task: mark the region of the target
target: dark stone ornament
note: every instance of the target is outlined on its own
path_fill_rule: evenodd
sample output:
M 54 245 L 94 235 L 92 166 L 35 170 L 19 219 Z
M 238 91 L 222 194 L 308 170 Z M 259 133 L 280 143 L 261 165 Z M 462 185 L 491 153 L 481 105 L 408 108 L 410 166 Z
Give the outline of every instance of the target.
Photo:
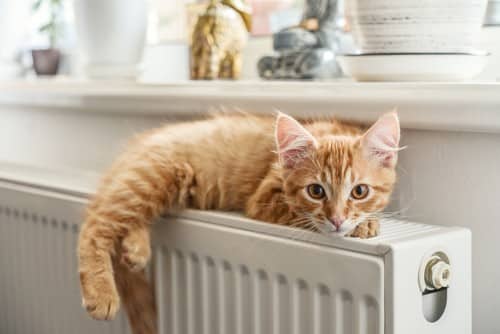
M 338 28 L 336 19 L 338 0 L 307 0 L 301 22 L 296 26 L 286 28 L 273 35 L 273 47 L 278 55 L 272 56 L 266 56 L 260 59 L 257 66 L 260 77 L 266 79 L 307 79 L 336 77 L 340 75 L 340 70 L 335 59 L 335 51 L 337 47 L 336 34 Z

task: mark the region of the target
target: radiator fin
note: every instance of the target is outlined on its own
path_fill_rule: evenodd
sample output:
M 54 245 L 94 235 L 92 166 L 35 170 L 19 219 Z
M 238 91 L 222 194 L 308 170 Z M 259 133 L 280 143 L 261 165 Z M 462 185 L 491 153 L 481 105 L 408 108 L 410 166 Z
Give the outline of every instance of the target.
M 201 284 L 201 267 L 199 257 L 195 254 L 191 254 L 187 259 L 187 293 L 188 309 L 189 311 L 186 325 L 188 334 L 196 334 L 201 333 L 202 313 L 202 306 L 200 302 L 202 293 Z M 168 301 L 164 300 L 158 304 L 168 303 Z
M 121 313 L 117 320 L 110 322 L 98 322 L 90 319 L 80 304 L 81 298 L 79 293 L 76 252 L 79 224 L 67 221 L 64 217 L 52 217 L 47 214 L 0 204 L 0 274 L 0 333 L 16 334 L 35 333 L 39 334 L 94 333 L 119 334 L 130 333 L 125 318 Z
M 332 297 L 330 291 L 328 287 L 322 284 L 321 284 L 316 287 L 314 294 L 314 304 L 313 309 L 314 325 L 313 334 L 333 333 L 334 316 L 332 304 Z
M 235 286 L 233 277 L 234 275 L 233 267 L 228 261 L 223 261 L 221 268 L 221 278 L 219 282 L 219 286 L 220 298 L 223 302 L 220 305 L 221 310 L 219 314 L 220 316 L 221 330 L 221 334 L 229 334 L 236 333 L 236 311 L 234 307 L 234 302 L 236 297 L 235 290 Z
M 440 230 L 443 227 L 432 225 L 427 225 L 403 221 L 386 219 L 381 221 L 380 235 L 374 238 L 370 239 L 370 242 L 386 242 L 390 240 L 395 240 L 407 237 L 409 236 L 414 237 L 419 234 L 430 233 Z
M 172 334 L 182 334 L 186 333 L 187 296 L 186 273 L 187 262 L 184 255 L 178 251 L 176 251 L 171 253 L 173 271 L 170 277 L 172 284 L 172 297 L 173 303 L 178 306 L 172 309 Z
M 291 280 L 284 274 L 269 272 L 261 268 L 252 268 L 246 265 L 232 263 L 225 259 L 185 253 L 177 249 L 173 250 L 159 246 L 155 254 L 156 287 L 158 298 L 160 325 L 160 334 L 180 333 L 197 334 L 310 334 L 379 334 L 379 325 L 380 310 L 377 301 L 370 296 L 354 296 L 352 292 L 344 289 L 335 290 L 323 283 L 312 283 L 300 278 Z
M 373 282 L 380 278 L 380 263 L 372 257 L 312 245 L 298 241 L 271 240 L 271 236 L 196 222 L 180 221 L 175 224 L 157 224 L 154 237 L 153 262 L 151 273 L 154 279 L 159 317 L 159 333 L 216 334 L 289 334 L 293 333 L 342 334 L 380 333 L 383 329 L 383 298 L 373 284 L 366 288 L 350 278 L 361 272 Z M 79 225 L 84 203 L 57 197 L 49 197 L 7 190 L 0 190 L 0 300 L 0 333 L 17 334 L 99 333 L 114 334 L 130 333 L 125 317 L 121 312 L 114 322 L 98 322 L 90 319 L 80 304 L 76 253 Z M 396 235 L 399 229 L 391 229 Z M 349 270 L 355 266 L 355 273 Z
M 266 334 L 271 333 L 272 329 L 271 318 L 272 320 L 272 304 L 271 285 L 268 274 L 264 270 L 260 269 L 255 276 L 254 281 L 254 314 L 255 334 L 260 333 Z
M 291 333 L 291 329 L 289 325 L 288 318 L 289 313 L 290 315 L 290 297 L 289 286 L 286 278 L 283 274 L 278 274 L 274 281 L 273 290 L 273 319 L 274 323 L 273 330 L 273 334 L 286 334 Z
M 201 334 L 214 334 L 218 333 L 219 321 L 217 313 L 220 302 L 218 299 L 217 273 L 214 261 L 211 257 L 206 257 L 203 262 L 201 279 L 202 287 L 202 299 L 201 301 L 203 306 L 202 321 L 203 326 Z
M 360 327 L 360 333 L 365 334 L 376 334 L 379 326 L 378 321 L 378 303 L 372 297 L 368 296 L 364 296 L 362 300 L 359 304 L 360 320 L 358 323 Z
M 349 291 L 343 290 L 336 294 L 335 299 L 335 334 L 350 333 L 354 333 L 354 311 L 352 294 Z
M 292 333 L 297 334 L 308 333 L 312 332 L 309 321 L 311 314 L 310 290 L 308 284 L 304 280 L 300 279 L 294 284 L 293 294 L 292 296 L 293 300 L 292 304 L 293 310 L 293 329 Z

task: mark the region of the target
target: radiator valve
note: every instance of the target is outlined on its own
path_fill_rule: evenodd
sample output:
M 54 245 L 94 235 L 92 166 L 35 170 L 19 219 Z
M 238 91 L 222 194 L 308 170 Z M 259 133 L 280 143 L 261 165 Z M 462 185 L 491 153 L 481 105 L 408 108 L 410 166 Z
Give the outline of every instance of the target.
M 445 288 L 448 287 L 450 278 L 450 265 L 445 262 L 437 257 L 436 257 L 429 261 L 426 267 L 426 273 L 425 277 L 426 285 L 435 289 Z
M 426 291 L 430 291 L 437 290 L 442 288 L 446 288 L 449 286 L 451 275 L 451 267 L 448 259 L 446 255 L 441 252 L 437 252 L 430 256 L 425 258 L 421 266 L 419 275 L 420 287 L 422 292 Z

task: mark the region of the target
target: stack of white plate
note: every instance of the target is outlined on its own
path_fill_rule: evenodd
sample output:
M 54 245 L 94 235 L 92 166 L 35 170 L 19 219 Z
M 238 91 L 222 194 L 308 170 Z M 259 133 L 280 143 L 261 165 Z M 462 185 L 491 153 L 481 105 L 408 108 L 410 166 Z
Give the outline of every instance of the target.
M 339 61 L 345 72 L 360 80 L 465 80 L 479 73 L 484 65 L 487 54 L 477 50 L 486 7 L 488 0 L 345 0 L 345 16 L 350 25 L 352 34 L 359 51 L 356 55 L 346 55 L 339 57 Z

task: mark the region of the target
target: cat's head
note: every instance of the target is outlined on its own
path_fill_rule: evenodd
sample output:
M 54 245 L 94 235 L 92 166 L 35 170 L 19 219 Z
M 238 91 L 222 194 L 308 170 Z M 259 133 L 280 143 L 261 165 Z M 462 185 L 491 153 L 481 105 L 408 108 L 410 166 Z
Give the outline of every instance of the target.
M 298 226 L 328 233 L 345 233 L 367 218 L 378 216 L 388 203 L 396 180 L 396 167 L 400 136 L 399 121 L 396 112 L 391 112 L 384 115 L 363 134 L 342 136 L 332 135 L 322 135 L 316 138 L 292 117 L 280 113 L 277 118 L 275 134 L 280 167 L 283 171 L 285 199 L 298 217 L 296 222 Z

